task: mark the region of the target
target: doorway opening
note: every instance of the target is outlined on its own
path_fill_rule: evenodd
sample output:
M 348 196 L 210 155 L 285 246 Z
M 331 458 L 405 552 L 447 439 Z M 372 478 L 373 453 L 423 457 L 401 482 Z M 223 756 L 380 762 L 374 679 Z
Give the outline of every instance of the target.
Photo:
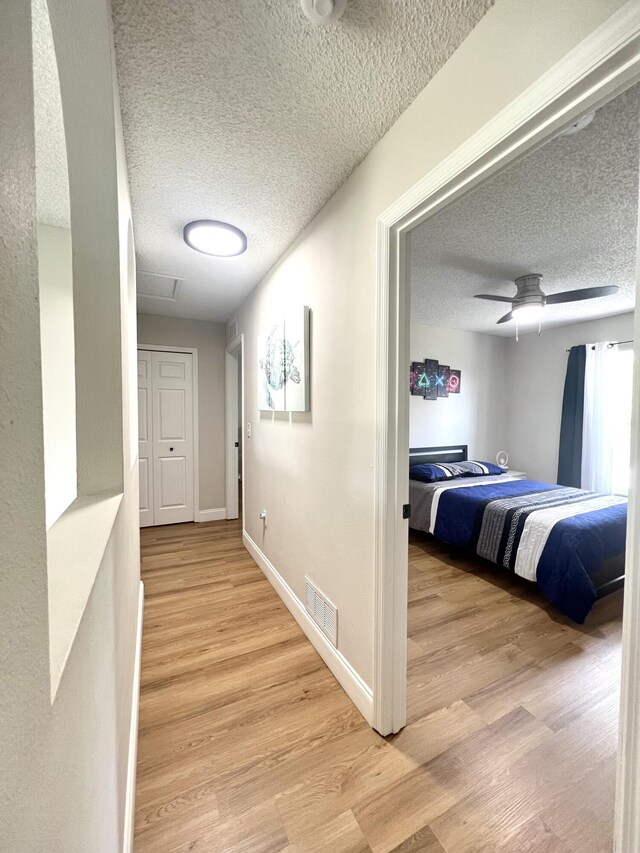
M 225 468 L 226 490 L 226 519 L 238 519 L 242 511 L 243 518 L 245 486 L 244 479 L 244 391 L 244 336 L 240 334 L 233 338 L 226 348 L 225 355 Z
M 512 785 L 527 788 L 534 765 L 551 779 L 546 793 L 540 790 L 533 813 L 544 818 L 549 838 L 558 846 L 612 848 L 613 831 L 630 438 L 629 423 L 633 384 L 629 368 L 634 328 L 640 151 L 640 86 L 636 85 L 568 129 L 430 217 L 409 234 L 410 308 L 409 501 L 407 724 L 438 720 L 444 729 L 480 740 L 467 765 L 473 779 L 460 782 L 460 800 L 472 789 L 487 789 L 498 768 L 509 773 Z M 500 843 L 479 809 L 458 803 L 453 807 L 490 845 Z M 528 296 L 545 293 L 538 319 L 521 319 L 515 331 L 523 276 Z M 516 850 L 525 843 L 517 828 L 531 813 L 515 809 L 502 833 L 514 833 L 510 845 Z M 431 825 L 444 847 L 455 846 L 449 813 Z M 573 448 L 561 436 L 575 437 L 576 418 L 580 417 L 578 466 Z M 586 361 L 581 389 L 572 374 L 578 356 Z M 570 792 L 553 788 L 564 773 L 574 778 Z M 583 757 L 582 771 L 570 770 L 577 749 Z M 568 826 L 582 808 L 580 827 Z M 579 412 L 571 393 L 582 391 Z M 597 778 L 598 798 L 589 799 Z M 545 277 L 526 275 L 536 269 Z
M 640 80 L 640 14 L 630 15 L 631 6 L 613 16 L 590 40 L 584 42 L 458 150 L 381 215 L 378 222 L 378 302 L 376 504 L 376 579 L 375 583 L 373 717 L 374 725 L 383 735 L 398 731 L 406 724 L 407 608 L 408 576 L 406 506 L 409 489 L 409 400 L 407 395 L 409 358 L 409 234 L 413 229 L 486 180 L 497 175 L 592 110 L 596 110 Z M 617 767 L 616 842 L 620 849 L 633 849 L 640 814 L 636 806 L 639 781 L 635 773 L 640 751 L 638 704 L 640 687 L 635 676 L 640 633 L 640 587 L 635 564 L 640 544 L 633 520 L 638 485 L 637 457 L 640 450 L 638 398 L 634 395 L 632 436 L 629 532 L 627 537 L 620 728 L 621 745 Z M 634 386 L 638 386 L 638 361 L 636 357 Z M 633 335 L 638 349 L 637 319 Z

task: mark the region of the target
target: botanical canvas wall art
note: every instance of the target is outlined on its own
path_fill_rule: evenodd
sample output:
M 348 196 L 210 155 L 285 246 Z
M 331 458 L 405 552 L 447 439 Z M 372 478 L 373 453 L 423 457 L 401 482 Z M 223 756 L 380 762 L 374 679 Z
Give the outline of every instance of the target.
M 308 306 L 291 311 L 285 316 L 284 325 L 284 346 L 283 350 L 285 381 L 285 410 L 292 412 L 305 412 L 310 410 L 309 350 L 310 312 Z
M 260 410 L 301 412 L 310 411 L 309 351 L 310 310 L 305 306 L 288 312 L 285 318 L 272 324 L 267 333 L 258 339 L 258 404 Z
M 260 410 L 285 411 L 284 339 L 284 321 L 279 321 L 272 324 L 267 333 L 258 338 L 258 405 Z

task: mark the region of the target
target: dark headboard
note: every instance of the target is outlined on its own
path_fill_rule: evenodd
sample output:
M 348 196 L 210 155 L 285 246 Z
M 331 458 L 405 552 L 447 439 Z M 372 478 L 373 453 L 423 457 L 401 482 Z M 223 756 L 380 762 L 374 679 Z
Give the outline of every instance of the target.
M 450 446 L 410 448 L 409 453 L 409 465 L 426 463 L 451 462 L 458 462 L 467 461 L 468 445 L 453 445 Z

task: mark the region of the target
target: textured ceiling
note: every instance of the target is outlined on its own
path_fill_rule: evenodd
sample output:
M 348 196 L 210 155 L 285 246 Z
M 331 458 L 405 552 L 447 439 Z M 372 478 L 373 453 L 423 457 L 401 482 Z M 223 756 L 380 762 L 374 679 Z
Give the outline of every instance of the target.
M 640 155 L 640 84 L 602 107 L 588 127 L 574 135 L 556 137 L 543 147 L 442 210 L 411 233 L 412 322 L 513 336 L 515 324 L 494 325 L 510 305 L 473 299 L 473 294 L 515 295 L 514 278 L 527 272 L 543 273 L 542 289 L 547 293 L 606 284 L 618 284 L 621 290 L 614 296 L 545 308 L 543 326 L 552 326 L 634 310 L 638 199 L 638 170 Z
M 326 28 L 314 26 L 303 15 L 298 0 L 113 0 L 117 60 L 139 269 L 185 280 L 176 302 L 139 298 L 141 311 L 215 320 L 227 319 L 308 222 L 439 69 L 492 4 L 493 0 L 349 0 L 343 18 Z M 234 259 L 216 259 L 195 253 L 183 243 L 181 234 L 184 223 L 201 217 L 229 221 L 248 233 L 249 250 Z
M 39 222 L 49 225 L 68 228 L 70 224 L 69 191 L 66 149 L 59 82 L 51 29 L 45 0 L 33 0 L 32 10 L 34 90 L 34 112 L 36 155 L 36 179 L 37 217 Z

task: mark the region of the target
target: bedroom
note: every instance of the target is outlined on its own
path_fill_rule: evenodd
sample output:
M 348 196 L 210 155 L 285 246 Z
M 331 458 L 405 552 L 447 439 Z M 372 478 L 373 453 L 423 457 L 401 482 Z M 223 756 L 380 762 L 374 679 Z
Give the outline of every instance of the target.
M 437 821 L 437 835 L 450 841 L 480 835 L 487 844 L 498 843 L 500 813 L 513 808 L 541 849 L 564 849 L 561 842 L 587 850 L 611 849 L 613 822 L 626 515 L 625 495 L 628 489 L 638 195 L 640 88 L 636 86 L 601 107 L 492 179 L 454 201 L 410 233 L 411 334 L 410 339 L 410 482 L 407 722 L 417 722 L 441 709 L 441 727 L 460 726 L 464 741 L 458 748 L 468 770 L 485 777 L 486 792 L 469 794 L 464 779 L 454 780 L 458 795 Z M 430 467 L 472 460 L 498 466 L 475 477 L 453 468 Z M 611 288 L 589 298 L 554 300 L 552 294 L 593 287 Z M 504 320 L 515 296 L 544 308 Z M 502 773 L 522 795 L 518 802 L 498 783 Z M 604 494 L 603 498 L 557 490 L 559 486 Z M 583 523 L 597 518 L 595 532 Z

